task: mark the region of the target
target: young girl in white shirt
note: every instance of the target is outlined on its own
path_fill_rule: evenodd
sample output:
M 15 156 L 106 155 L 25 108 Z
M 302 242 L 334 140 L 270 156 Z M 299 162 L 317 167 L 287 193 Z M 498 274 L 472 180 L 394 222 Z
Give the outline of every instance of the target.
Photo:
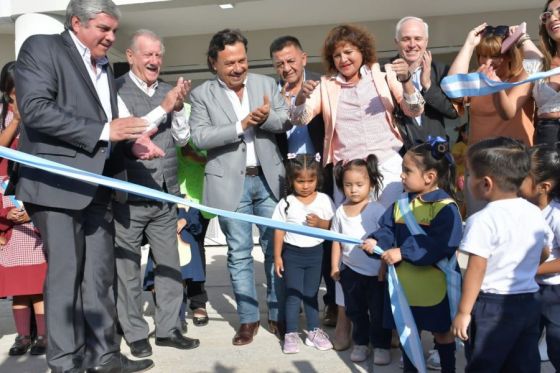
M 520 190 L 520 194 L 529 201 L 538 206 L 541 210 L 554 235 L 553 244 L 549 255 L 545 262 L 540 265 L 537 271 L 537 281 L 541 298 L 541 320 L 540 324 L 541 330 L 546 327 L 546 339 L 548 356 L 556 371 L 560 371 L 560 232 L 560 153 L 554 146 L 535 146 L 530 150 L 531 164 L 529 175 L 524 181 Z
M 320 350 L 329 350 L 333 347 L 326 333 L 319 328 L 319 316 L 317 296 L 321 279 L 321 273 L 323 250 L 322 239 L 276 230 L 274 238 L 274 263 L 276 275 L 284 279 L 286 296 L 285 304 L 286 333 L 284 337 L 283 353 L 299 353 L 299 341 L 298 330 L 300 307 L 302 300 L 307 321 L 307 336 L 305 343 Z M 287 194 L 278 204 L 273 214 L 273 219 L 279 220 L 289 223 L 329 229 L 331 219 L 334 213 L 334 205 L 331 199 L 326 194 L 318 192 L 322 179 L 320 157 L 306 154 L 293 155 L 289 154 L 286 166 L 286 176 Z
M 382 328 L 383 303 L 386 283 L 380 274 L 381 260 L 370 257 L 357 245 L 333 242 L 332 249 L 331 276 L 342 285 L 345 303 L 346 313 L 352 322 L 352 337 L 354 345 L 350 358 L 355 362 L 364 361 L 368 356 L 370 342 L 374 350 L 374 364 L 385 365 L 390 363 L 391 330 Z M 377 157 L 372 154 L 365 159 L 356 159 L 344 164 L 340 161 L 335 170 L 335 178 L 338 188 L 343 191 L 346 198 L 345 202 L 337 209 L 332 223 L 331 230 L 362 239 L 379 227 L 378 221 L 385 211 L 383 205 L 370 199 L 371 194 L 376 198 L 382 186 L 382 177 L 378 168 Z

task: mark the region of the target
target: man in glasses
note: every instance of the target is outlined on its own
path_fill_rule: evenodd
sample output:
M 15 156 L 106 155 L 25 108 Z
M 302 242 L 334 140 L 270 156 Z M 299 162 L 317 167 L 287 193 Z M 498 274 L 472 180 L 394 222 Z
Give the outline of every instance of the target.
M 412 145 L 425 141 L 428 136 L 440 136 L 446 139 L 445 118 L 455 119 L 458 115 L 451 102 L 445 95 L 440 87 L 440 82 L 447 74 L 449 67 L 438 62 L 432 60 L 431 52 L 427 50 L 429 36 L 428 31 L 428 25 L 422 19 L 410 16 L 400 19 L 396 26 L 395 42 L 400 57 L 406 60 L 411 69 L 411 78 L 414 84 L 424 97 L 426 103 L 424 112 L 419 116 L 414 118 L 403 116 L 404 120 L 403 136 L 407 137 L 408 145 Z

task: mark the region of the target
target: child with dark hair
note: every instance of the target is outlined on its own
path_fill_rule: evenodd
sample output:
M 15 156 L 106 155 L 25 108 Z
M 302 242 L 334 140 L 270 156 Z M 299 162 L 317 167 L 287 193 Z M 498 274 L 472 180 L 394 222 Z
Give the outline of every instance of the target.
M 298 331 L 300 304 L 303 302 L 307 322 L 307 336 L 305 343 L 320 350 L 327 350 L 333 347 L 326 333 L 319 328 L 319 316 L 317 296 L 321 279 L 321 271 L 323 251 L 322 239 L 276 230 L 274 237 L 274 264 L 276 275 L 284 278 L 286 294 L 285 307 L 286 331 L 283 348 L 284 353 L 299 353 L 299 340 Z M 325 229 L 329 229 L 331 219 L 334 213 L 334 205 L 331 199 L 325 194 L 318 192 L 322 180 L 320 160 L 320 156 L 304 154 L 295 155 L 289 154 L 286 165 L 287 192 L 277 205 L 272 218 L 290 223 Z
M 463 290 L 457 314 L 452 325 L 453 334 L 466 342 L 467 361 L 466 372 L 538 372 L 540 368 L 538 345 L 539 334 L 540 304 L 537 293 L 539 289 L 535 277 L 544 248 L 551 246 L 552 234 L 539 208 L 522 198 L 518 198 L 519 189 L 530 170 L 530 158 L 525 146 L 519 142 L 505 137 L 482 140 L 469 148 L 467 155 L 467 171 L 469 175 L 469 187 L 475 198 L 488 202 L 485 208 L 469 217 L 460 249 L 469 255 L 468 265 L 464 277 Z
M 382 318 L 385 287 L 386 283 L 380 274 L 381 262 L 378 258 L 369 258 L 359 246 L 345 243 L 333 242 L 332 251 L 331 276 L 341 284 L 344 296 L 345 312 L 352 322 L 352 338 L 354 345 L 350 358 L 354 363 L 366 360 L 369 354 L 369 343 L 373 347 L 374 363 L 378 365 L 390 364 L 391 330 L 382 327 Z M 382 187 L 382 176 L 378 168 L 377 156 L 371 154 L 365 159 L 355 159 L 346 163 L 339 162 L 335 168 L 335 178 L 338 188 L 343 191 L 346 198 L 344 203 L 337 209 L 332 223 L 331 230 L 361 239 L 366 238 L 368 234 L 379 227 L 378 221 L 385 211 L 383 205 L 370 199 L 377 197 Z
M 0 164 L 0 297 L 12 296 L 12 310 L 17 333 L 16 339 L 9 351 L 10 356 L 24 355 L 29 349 L 32 355 L 42 355 L 46 353 L 47 341 L 44 310 L 43 289 L 46 276 L 47 266 L 42 240 L 38 231 L 33 225 L 23 204 L 12 196 L 4 195 L 9 182 L 8 159 L 1 159 Z M 15 81 L 15 62 L 9 62 L 2 69 L 0 73 L 0 91 L 2 95 L 0 101 L 0 145 L 17 149 L 19 136 L 20 117 L 16 102 Z M 37 336 L 33 339 L 33 314 L 34 316 Z
M 560 152 L 554 146 L 540 145 L 530 149 L 531 167 L 528 177 L 524 181 L 521 187 L 520 195 L 541 209 L 543 215 L 554 235 L 553 243 L 546 262 L 542 263 L 537 270 L 540 298 L 542 303 L 540 329 L 546 328 L 546 342 L 548 356 L 556 371 L 560 371 Z
M 386 264 L 395 266 L 418 329 L 432 332 L 435 339 L 435 348 L 439 353 L 442 373 L 455 372 L 455 342 L 450 330 L 453 309 L 450 295 L 455 289 L 447 282 L 451 278 L 460 276 L 459 268 L 455 261 L 455 255 L 461 239 L 462 223 L 458 207 L 453 199 L 454 193 L 454 162 L 449 150 L 449 145 L 444 139 L 435 138 L 409 149 L 404 157 L 401 177 L 406 193 L 384 213 L 379 222 L 380 228 L 364 241 L 362 248 L 371 255 L 376 245 L 385 251 L 380 257 Z M 385 307 L 385 327 L 395 328 L 388 300 Z M 404 372 L 416 371 L 408 357 L 404 354 Z

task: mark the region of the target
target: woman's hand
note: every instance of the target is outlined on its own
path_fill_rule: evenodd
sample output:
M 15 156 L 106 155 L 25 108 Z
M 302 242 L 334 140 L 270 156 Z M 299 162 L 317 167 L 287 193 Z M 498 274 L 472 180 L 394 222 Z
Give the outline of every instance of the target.
M 283 261 L 284 260 L 280 257 L 275 257 L 274 260 L 274 266 L 276 275 L 280 278 L 284 277 L 283 276 L 282 273 L 284 272 Z
M 497 75 L 495 70 L 490 63 L 486 63 L 482 65 L 476 71 L 481 72 L 487 76 L 490 80 L 497 81 L 501 82 L 501 80 Z
M 390 265 L 392 265 L 396 264 L 401 261 L 402 261 L 402 256 L 400 248 L 393 248 L 387 250 L 381 255 L 381 259 L 386 263 Z
M 470 46 L 474 49 L 475 47 L 479 45 L 482 38 L 482 33 L 488 24 L 485 21 L 484 23 L 472 29 L 468 34 L 466 39 L 465 44 Z

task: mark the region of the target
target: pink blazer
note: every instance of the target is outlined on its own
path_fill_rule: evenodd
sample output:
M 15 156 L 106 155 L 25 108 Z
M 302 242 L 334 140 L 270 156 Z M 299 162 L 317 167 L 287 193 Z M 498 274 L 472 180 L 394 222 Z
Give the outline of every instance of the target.
M 291 120 L 294 125 L 307 125 L 317 114 L 322 114 L 325 126 L 325 131 L 323 161 L 325 165 L 332 162 L 333 151 L 331 145 L 334 133 L 336 123 L 337 111 L 341 86 L 336 81 L 336 75 L 330 76 L 322 76 L 319 88 L 314 90 L 310 97 L 304 104 L 294 108 L 291 113 Z M 402 84 L 396 78 L 396 74 L 389 68 L 390 64 L 386 66 L 386 73 L 381 71 L 378 63 L 374 63 L 371 67 L 371 71 L 374 83 L 385 109 L 386 118 L 389 125 L 389 130 L 402 142 L 402 138 L 393 120 L 393 113 L 395 105 L 391 93 L 392 93 L 405 115 L 413 117 L 420 115 L 423 111 L 423 100 L 417 105 L 410 105 L 404 100 Z

